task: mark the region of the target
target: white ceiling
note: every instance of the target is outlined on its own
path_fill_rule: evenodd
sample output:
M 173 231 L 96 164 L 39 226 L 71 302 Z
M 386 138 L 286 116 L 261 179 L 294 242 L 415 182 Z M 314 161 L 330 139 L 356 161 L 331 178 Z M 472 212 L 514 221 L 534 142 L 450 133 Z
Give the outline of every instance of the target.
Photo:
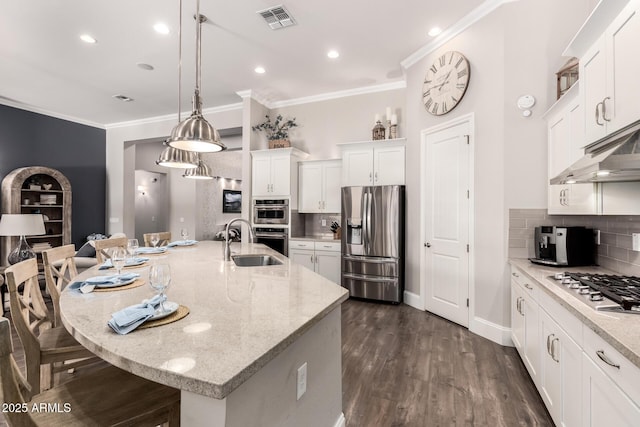
M 481 4 L 485 0 L 400 0 L 396 1 L 362 0 L 283 0 L 249 0 L 223 1 L 201 0 L 201 12 L 210 19 L 202 28 L 202 91 L 205 109 L 241 102 L 238 91 L 251 90 L 270 103 L 332 92 L 396 82 L 403 79 L 400 62 L 433 39 L 427 35 L 429 29 L 437 25 L 445 30 Z M 0 0 L 0 103 L 19 105 L 88 123 L 102 125 L 178 113 L 178 0 Z M 183 0 L 182 110 L 189 110 L 195 77 L 195 0 Z M 269 28 L 257 11 L 283 3 L 298 25 L 274 31 Z M 173 31 L 169 36 L 158 35 L 151 27 L 158 21 L 165 21 Z M 98 44 L 90 45 L 79 40 L 81 33 L 89 33 L 97 39 Z M 338 49 L 341 55 L 337 60 L 327 59 L 328 49 Z M 155 71 L 145 71 L 135 65 L 142 62 L 154 65 Z M 135 99 L 127 103 L 112 98 L 119 93 Z M 253 71 L 259 64 L 268 71 L 260 76 Z

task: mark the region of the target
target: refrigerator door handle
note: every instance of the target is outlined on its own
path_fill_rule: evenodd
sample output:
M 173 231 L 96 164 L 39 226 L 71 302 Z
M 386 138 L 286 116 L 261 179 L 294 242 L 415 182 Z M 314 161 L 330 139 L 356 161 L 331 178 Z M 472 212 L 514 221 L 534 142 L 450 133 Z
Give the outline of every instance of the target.
M 361 256 L 343 255 L 343 259 L 349 261 L 353 261 L 369 263 L 374 264 L 381 264 L 393 262 L 397 262 L 398 260 L 397 258 L 385 257 L 371 257 Z
M 386 277 L 374 276 L 364 275 L 349 273 L 343 273 L 343 277 L 349 279 L 361 280 L 365 280 L 369 282 L 382 283 L 395 282 L 399 281 L 397 277 Z
M 371 219 L 371 212 L 372 198 L 372 194 L 369 192 L 367 192 L 367 206 L 365 214 L 366 214 L 367 218 L 366 242 L 366 253 L 369 254 L 371 250 L 370 246 L 371 244 L 371 226 L 372 228 Z

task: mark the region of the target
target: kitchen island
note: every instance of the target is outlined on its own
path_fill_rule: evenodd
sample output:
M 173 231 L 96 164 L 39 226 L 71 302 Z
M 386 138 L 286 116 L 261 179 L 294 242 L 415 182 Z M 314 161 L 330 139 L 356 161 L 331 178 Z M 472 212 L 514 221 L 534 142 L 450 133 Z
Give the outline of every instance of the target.
M 259 267 L 239 267 L 232 261 L 224 261 L 224 242 L 202 241 L 193 246 L 172 248 L 162 255 L 150 255 L 151 260 L 142 267 L 125 269 L 138 272 L 146 282 L 149 263 L 169 263 L 172 271 L 171 285 L 167 292 L 169 300 L 188 307 L 190 315 L 176 322 L 157 327 L 134 331 L 124 336 L 115 334 L 106 324 L 112 313 L 153 296 L 153 291 L 148 284 L 134 289 L 86 294 L 65 290 L 60 299 L 62 323 L 78 341 L 101 358 L 131 373 L 181 390 L 181 422 L 187 426 L 300 426 L 338 426 L 343 424 L 341 386 L 341 343 L 340 304 L 349 297 L 347 291 L 263 245 L 255 244 L 232 244 L 233 253 L 264 253 L 279 259 L 283 264 Z M 298 400 L 299 388 L 297 382 L 306 366 L 306 391 Z M 81 274 L 78 279 L 104 274 L 95 267 Z

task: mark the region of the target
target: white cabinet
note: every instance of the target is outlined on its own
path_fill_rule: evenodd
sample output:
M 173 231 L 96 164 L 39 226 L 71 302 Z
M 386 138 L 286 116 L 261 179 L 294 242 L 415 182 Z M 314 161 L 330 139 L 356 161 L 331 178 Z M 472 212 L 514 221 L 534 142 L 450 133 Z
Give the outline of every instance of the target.
M 640 63 L 637 53 L 637 43 L 640 38 L 640 2 L 633 0 L 622 10 L 590 48 L 580 58 L 581 99 L 584 99 L 586 142 L 593 142 L 625 126 L 638 119 L 637 110 L 637 96 L 640 91 L 640 81 L 637 77 L 637 70 Z
M 388 140 L 356 143 L 340 144 L 342 150 L 342 186 L 400 185 L 405 185 L 405 139 Z
M 299 162 L 299 184 L 298 211 L 302 213 L 339 213 L 341 209 L 341 182 L 342 160 L 326 160 L 324 161 L 309 161 Z
M 289 257 L 295 262 L 304 266 L 337 284 L 341 283 L 340 276 L 341 270 L 340 266 L 341 258 L 341 249 L 340 242 L 325 241 L 299 240 L 291 239 L 289 242 Z
M 578 96 L 580 82 L 578 82 L 553 106 L 545 114 L 548 124 L 548 178 L 552 179 L 584 155 L 584 115 L 581 108 Z M 598 214 L 600 209 L 599 189 L 597 184 L 591 183 L 584 184 L 548 185 L 548 214 L 578 214 L 583 215 Z
M 536 299 L 537 285 L 533 285 L 518 269 L 512 267 L 512 278 L 511 282 L 512 298 L 514 305 L 512 308 L 512 333 L 515 345 L 517 339 L 516 347 L 532 379 L 537 383 L 537 377 L 539 362 L 539 336 L 538 313 L 539 307 Z
M 252 156 L 252 196 L 255 197 L 271 196 L 288 197 L 297 193 L 295 186 L 297 183 L 297 161 L 306 157 L 306 154 L 294 148 L 284 148 L 282 149 L 261 150 L 251 152 Z
M 557 426 L 580 426 L 582 422 L 581 392 L 582 372 L 582 349 L 559 325 L 542 307 L 539 311 L 540 339 L 541 339 L 540 352 L 539 382 L 538 387 L 542 398 L 546 405 L 549 412 Z

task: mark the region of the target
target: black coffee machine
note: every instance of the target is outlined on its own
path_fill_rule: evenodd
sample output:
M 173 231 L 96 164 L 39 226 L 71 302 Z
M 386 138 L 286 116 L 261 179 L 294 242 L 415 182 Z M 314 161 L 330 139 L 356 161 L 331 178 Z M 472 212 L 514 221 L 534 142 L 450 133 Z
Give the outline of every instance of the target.
M 596 250 L 594 230 L 590 228 L 580 227 L 539 226 L 535 228 L 534 245 L 535 243 L 535 258 L 529 258 L 532 263 L 555 266 L 580 266 L 595 265 L 596 259 Z

